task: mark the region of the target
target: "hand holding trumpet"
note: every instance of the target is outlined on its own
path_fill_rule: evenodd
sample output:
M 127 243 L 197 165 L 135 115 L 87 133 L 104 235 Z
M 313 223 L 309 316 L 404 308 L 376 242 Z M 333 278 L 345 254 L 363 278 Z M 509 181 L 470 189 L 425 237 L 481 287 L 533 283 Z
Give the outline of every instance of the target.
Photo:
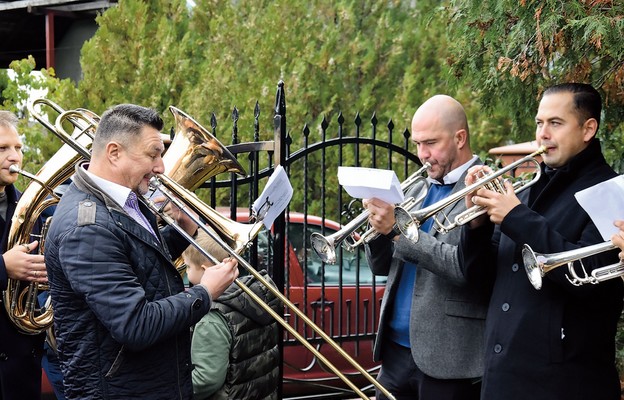
M 616 233 L 611 237 L 611 241 L 614 245 L 618 247 L 622 250 L 619 254 L 619 256 L 620 260 L 624 261 L 624 220 L 616 220 L 614 223 L 615 227 L 616 226 L 620 229 L 618 233 Z
M 394 205 L 375 198 L 363 200 L 363 205 L 369 212 L 369 216 L 368 221 L 372 228 L 377 232 L 385 235 L 391 232 L 395 224 Z
M 491 190 L 486 186 L 480 188 L 466 196 L 466 207 L 469 208 L 476 205 L 485 209 L 489 217 L 490 221 L 496 224 L 501 224 L 506 215 L 514 208 L 521 203 L 516 194 L 513 185 L 510 181 L 505 179 L 502 182 L 503 187 L 501 191 Z M 479 180 L 482 176 L 492 173 L 492 169 L 487 166 L 480 165 L 469 168 L 465 180 L 466 186 L 472 185 Z M 485 214 L 474 219 L 469 222 L 471 228 L 477 227 L 483 224 L 486 218 Z

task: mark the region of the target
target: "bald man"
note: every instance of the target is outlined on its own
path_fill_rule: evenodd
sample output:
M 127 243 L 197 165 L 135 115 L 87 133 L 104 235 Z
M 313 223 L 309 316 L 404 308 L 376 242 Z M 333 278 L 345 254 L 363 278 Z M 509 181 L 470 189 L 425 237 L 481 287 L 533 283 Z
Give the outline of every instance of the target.
M 394 206 L 376 198 L 363 201 L 370 213 L 370 225 L 383 235 L 366 245 L 366 252 L 372 273 L 388 277 L 381 309 L 381 314 L 373 357 L 382 364 L 378 380 L 398 399 L 443 400 L 479 400 L 480 378 L 483 372 L 483 346 L 484 322 L 487 309 L 487 299 L 468 283 L 459 266 L 458 257 L 459 229 L 443 234 L 437 233 L 430 220 L 422 224 L 419 241 L 414 243 L 394 230 Z M 418 156 L 422 163 L 429 162 L 428 178 L 430 188 L 421 207 L 426 207 L 464 188 L 464 177 L 468 168 L 482 162 L 471 152 L 466 114 L 460 103 L 451 97 L 437 94 L 417 108 L 412 121 L 412 140 L 417 145 Z M 463 200 L 447 207 L 445 211 L 451 219 L 466 209 Z M 407 194 L 417 197 L 426 189 L 424 184 L 414 188 Z M 384 394 L 377 392 L 376 399 L 385 399 Z

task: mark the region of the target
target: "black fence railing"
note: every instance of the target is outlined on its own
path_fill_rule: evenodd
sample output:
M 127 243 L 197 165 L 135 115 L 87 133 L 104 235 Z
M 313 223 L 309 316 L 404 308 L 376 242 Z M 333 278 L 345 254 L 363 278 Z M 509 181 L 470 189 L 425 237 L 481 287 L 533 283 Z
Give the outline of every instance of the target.
M 203 186 L 209 191 L 210 205 L 220 210 L 232 219 L 244 222 L 250 214 L 251 206 L 277 164 L 285 167 L 295 194 L 287 209 L 275 222 L 270 232 L 262 232 L 251 244 L 245 256 L 254 268 L 267 270 L 286 297 L 363 367 L 375 374 L 378 367 L 372 359 L 372 348 L 379 316 L 379 307 L 385 285 L 385 277 L 374 277 L 369 269 L 362 246 L 352 253 L 338 247 L 336 264 L 325 264 L 310 247 L 310 236 L 314 231 L 329 236 L 362 212 L 361 203 L 347 195 L 337 182 L 337 167 L 343 165 L 393 169 L 402 180 L 421 166 L 418 158 L 409 149 L 409 131 L 396 132 L 392 120 L 382 128 L 374 114 L 370 120 L 370 134 L 364 134 L 368 129 L 359 113 L 355 114 L 353 124 L 348 123 L 341 112 L 334 123 L 323 117 L 318 128 L 321 141 L 313 142 L 308 125 L 299 130 L 287 129 L 284 84 L 280 82 L 277 89 L 274 112 L 273 141 L 260 141 L 260 108 L 257 102 L 254 111 L 253 142 L 238 143 L 238 109 L 232 111 L 232 144 L 227 147 L 247 169 L 247 175 L 214 178 Z M 283 398 L 349 396 L 350 390 L 286 331 L 283 336 Z M 330 346 L 286 308 L 284 318 L 352 381 L 370 391 L 372 386 Z M 229 203 L 224 207 L 218 207 L 218 191 L 229 191 Z M 217 133 L 217 121 L 213 114 L 211 125 L 213 133 Z M 287 132 L 301 132 L 301 137 L 294 138 Z

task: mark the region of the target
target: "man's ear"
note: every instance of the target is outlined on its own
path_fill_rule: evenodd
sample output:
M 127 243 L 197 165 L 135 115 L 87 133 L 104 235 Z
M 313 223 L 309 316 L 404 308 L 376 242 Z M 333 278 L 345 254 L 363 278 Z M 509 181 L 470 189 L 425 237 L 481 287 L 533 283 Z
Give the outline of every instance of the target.
M 119 159 L 120 154 L 122 150 L 122 148 L 120 144 L 116 142 L 112 141 L 106 144 L 106 155 L 110 162 L 114 162 Z
M 454 139 L 458 148 L 460 149 L 464 147 L 467 141 L 467 133 L 465 129 L 461 129 L 457 131 L 456 130 Z
M 586 143 L 590 141 L 596 134 L 598 127 L 598 122 L 593 118 L 588 118 L 584 123 L 582 128 L 583 130 L 583 139 Z

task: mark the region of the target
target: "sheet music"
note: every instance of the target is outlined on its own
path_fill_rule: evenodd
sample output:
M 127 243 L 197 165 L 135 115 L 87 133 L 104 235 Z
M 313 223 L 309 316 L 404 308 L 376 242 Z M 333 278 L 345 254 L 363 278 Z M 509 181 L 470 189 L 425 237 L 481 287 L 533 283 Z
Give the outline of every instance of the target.
M 612 235 L 620 230 L 612 224 L 616 220 L 624 220 L 624 175 L 619 176 L 603 182 L 576 193 L 575 196 L 578 202 L 589 215 L 601 234 L 605 241 L 610 240 Z
M 338 178 L 339 182 L 350 196 L 355 198 L 364 199 L 377 198 L 387 203 L 394 204 L 403 202 L 404 198 L 404 194 L 401 189 L 401 185 L 394 171 L 390 170 L 356 167 L 341 167 L 338 168 Z
M 269 179 L 262 193 L 257 200 L 253 203 L 252 208 L 256 216 L 260 219 L 268 230 L 272 227 L 274 221 L 287 206 L 291 199 L 293 194 L 293 190 L 288 177 L 283 167 L 278 165 Z

